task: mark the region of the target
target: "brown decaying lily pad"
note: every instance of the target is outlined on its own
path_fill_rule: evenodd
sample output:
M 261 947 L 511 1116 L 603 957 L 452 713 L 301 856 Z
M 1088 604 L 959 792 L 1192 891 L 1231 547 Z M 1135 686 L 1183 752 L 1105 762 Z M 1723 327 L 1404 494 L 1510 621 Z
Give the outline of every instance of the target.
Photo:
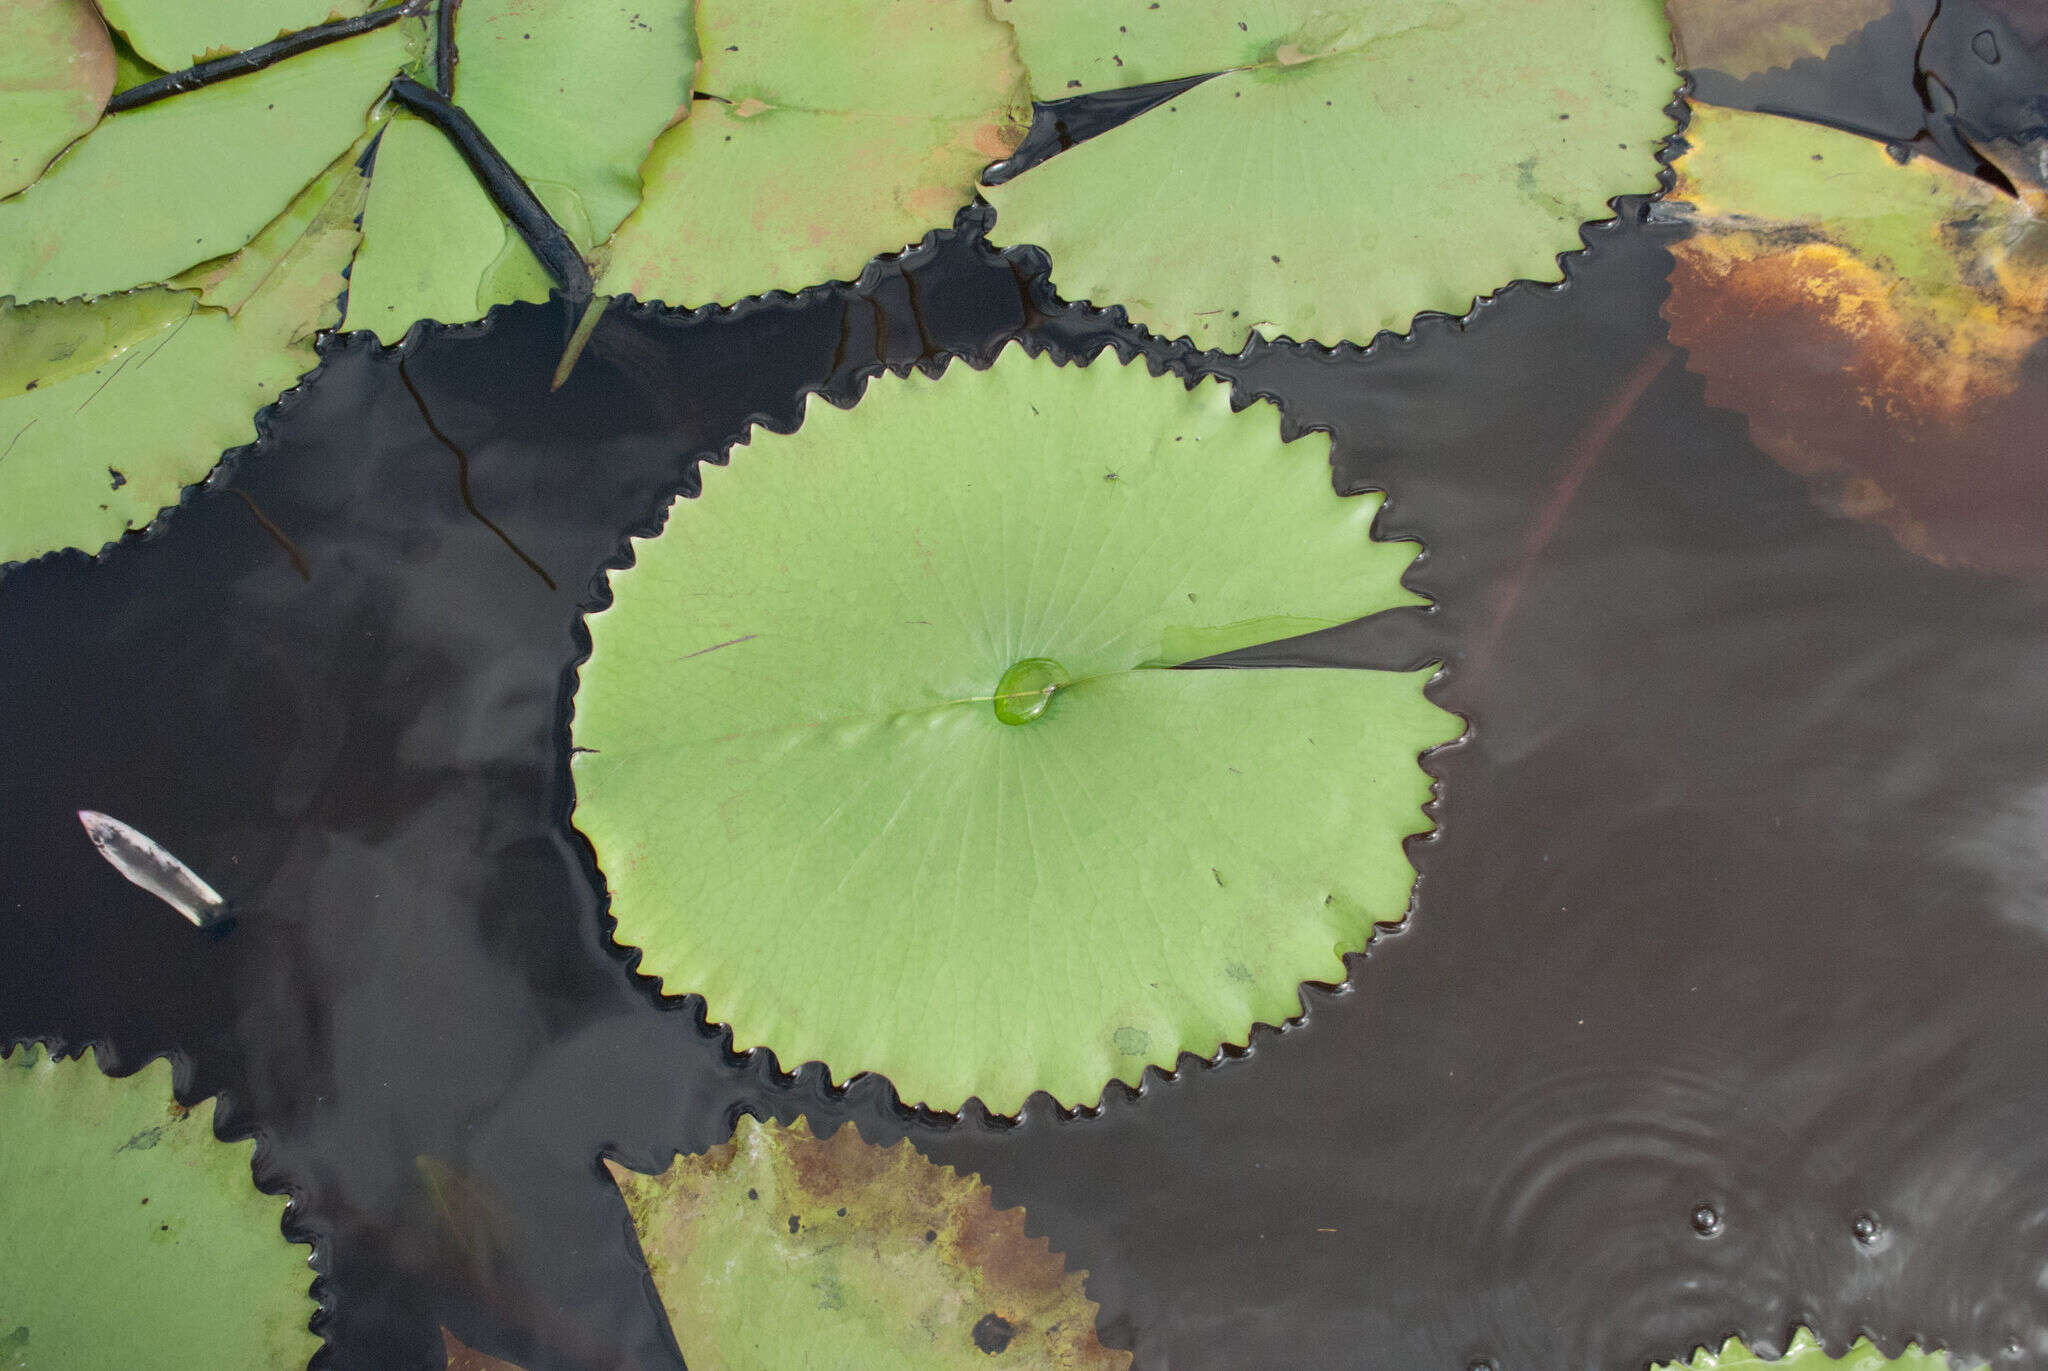
M 1739 78 L 1786 66 L 1805 58 L 1820 57 L 1893 9 L 1893 0 L 1666 0 L 1681 67 L 1689 69 L 1711 69 Z
M 888 1148 L 868 1144 L 850 1124 L 820 1141 L 802 1120 L 787 1128 L 743 1118 L 732 1141 L 649 1176 L 606 1161 L 634 1219 L 651 1274 L 692 1371 L 735 1371 L 796 1366 L 1032 1367 L 1052 1371 L 1123 1371 L 1131 1354 L 1102 1347 L 1081 1272 L 1070 1272 L 1045 1239 L 1027 1236 L 1023 1209 L 998 1210 L 979 1179 L 930 1162 L 905 1141 Z
M 1713 403 L 1748 415 L 1755 445 L 1810 482 L 1841 513 L 1880 524 L 1910 550 L 1942 563 L 2010 573 L 2048 570 L 2048 470 L 2042 463 L 2041 417 L 2048 412 L 2048 322 L 2048 232 L 2024 203 L 1925 159 L 1896 166 L 1880 145 L 1839 132 L 1769 116 L 1701 109 L 1688 136 L 1695 149 L 1680 160 L 1672 203 L 1695 232 L 1675 247 L 1666 319 Z
M 445 1327 L 441 1330 L 446 1358 L 446 1371 L 523 1371 L 516 1364 L 481 1352 L 467 1346 Z

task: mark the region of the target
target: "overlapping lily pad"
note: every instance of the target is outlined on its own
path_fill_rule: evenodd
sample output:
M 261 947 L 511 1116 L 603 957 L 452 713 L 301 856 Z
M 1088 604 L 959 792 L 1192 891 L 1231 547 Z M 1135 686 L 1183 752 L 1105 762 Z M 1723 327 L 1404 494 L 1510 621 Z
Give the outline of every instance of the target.
M 1702 1349 L 1690 1361 L 1662 1364 L 1653 1371 L 1760 1371 L 1771 1367 L 1779 1371 L 1879 1371 L 1958 1371 L 1959 1364 L 1944 1354 L 1909 1345 L 1897 1359 L 1884 1356 L 1867 1338 L 1860 1338 L 1839 1357 L 1830 1356 L 1810 1330 L 1800 1327 L 1781 1358 L 1765 1358 L 1751 1351 L 1740 1339 L 1730 1338 L 1719 1351 Z
M 300 1371 L 320 1345 L 308 1326 L 313 1310 L 306 1250 L 287 1241 L 279 1227 L 286 1201 L 259 1193 L 251 1182 L 249 1144 L 223 1145 L 213 1136 L 211 1100 L 189 1110 L 174 1103 L 169 1065 L 159 1060 L 130 1078 L 109 1079 L 88 1058 L 56 1062 L 31 1046 L 0 1059 L 0 1151 L 8 1168 L 0 1208 L 0 1356 L 7 1366 L 35 1368 L 147 1367 L 170 1371 Z
M 1012 347 L 989 370 L 878 379 L 852 412 L 814 402 L 796 435 L 755 434 L 612 580 L 615 605 L 589 619 L 594 646 L 575 700 L 577 823 L 596 845 L 622 940 L 670 993 L 701 992 L 743 1047 L 766 1043 L 788 1064 L 821 1058 L 835 1074 L 886 1072 L 906 1099 L 951 1110 L 972 1096 L 1005 1113 L 1042 1088 L 1067 1104 L 1093 1104 L 1106 1082 L 1244 1041 L 1252 1025 L 1296 1016 L 1300 982 L 1343 980 L 1343 955 L 1405 912 L 1413 876 L 1401 843 L 1422 828 L 1430 786 L 1417 755 L 1461 730 L 1421 693 L 1428 674 L 1333 670 L 1164 670 L 1174 664 L 1419 602 L 1399 581 L 1416 548 L 1371 537 L 1379 496 L 1336 497 L 1322 434 L 1283 445 L 1272 409 L 1233 412 L 1223 385 L 1185 386 L 1109 360 L 1065 368 Z
M 1816 484 L 1843 512 L 1878 522 L 1916 552 L 1947 562 L 2013 572 L 2048 566 L 2048 499 L 2039 480 L 2037 404 L 2048 375 L 2034 362 L 2048 327 L 2048 228 L 2024 202 L 1931 160 L 1900 163 L 1878 143 L 1811 123 L 1707 107 L 1696 111 L 1668 213 L 1694 227 L 1676 246 L 1667 318 L 1712 401 L 1746 413 L 1757 446 Z
M 607 1162 L 632 1214 L 650 1273 L 691 1371 L 765 1371 L 787 1367 L 918 1367 L 922 1371 L 973 1370 L 993 1365 L 1048 1371 L 1122 1371 L 1132 1358 L 1101 1346 L 1082 1281 L 1044 1241 L 1027 1236 L 1022 1209 L 997 1210 L 979 1179 L 932 1164 L 904 1141 L 886 1149 L 863 1142 L 851 1124 L 820 1141 L 800 1119 L 791 1129 L 742 1117 L 733 1140 L 702 1155 L 681 1158 L 655 1177 Z
M 1475 298 L 1519 279 L 1558 280 L 1557 255 L 1581 247 L 1580 225 L 1606 216 L 1612 197 L 1657 190 L 1657 145 L 1673 126 L 1665 110 L 1679 85 L 1661 1 L 1451 0 L 1422 6 L 1295 0 L 1240 9 L 1115 0 L 997 0 L 994 11 L 1015 25 L 1035 96 L 1042 100 L 1221 72 L 1190 91 L 987 192 L 998 211 L 996 239 L 1048 248 L 1062 295 L 1125 307 L 1138 324 L 1207 347 L 1237 348 L 1253 333 L 1332 343 L 1406 328 L 1418 311 L 1466 312 Z
M 85 301 L 20 305 L 0 300 L 0 565 L 68 546 L 91 550 L 148 521 L 215 465 L 221 452 L 255 438 L 254 416 L 317 364 L 312 334 L 338 321 L 344 270 L 356 245 L 363 181 L 347 152 L 240 254 L 193 269 L 177 288 L 155 287 Z

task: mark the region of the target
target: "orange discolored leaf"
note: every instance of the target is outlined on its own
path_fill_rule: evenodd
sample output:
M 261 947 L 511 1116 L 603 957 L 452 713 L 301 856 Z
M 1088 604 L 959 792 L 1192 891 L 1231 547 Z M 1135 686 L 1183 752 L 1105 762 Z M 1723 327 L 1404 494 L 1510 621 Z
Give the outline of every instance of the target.
M 2039 344 L 2048 329 L 2048 229 L 2026 203 L 1932 161 L 1895 162 L 1879 144 L 1839 131 L 1766 115 L 1702 108 L 1696 112 L 1667 213 L 1693 225 L 1692 235 L 1676 245 L 1666 317 L 1713 403 L 1746 413 L 1755 445 L 1808 480 L 1844 514 L 1879 523 L 1911 550 L 1941 562 L 2011 572 L 2048 568 L 2048 482 L 2039 459 L 2039 417 L 2048 401 L 2048 358 Z

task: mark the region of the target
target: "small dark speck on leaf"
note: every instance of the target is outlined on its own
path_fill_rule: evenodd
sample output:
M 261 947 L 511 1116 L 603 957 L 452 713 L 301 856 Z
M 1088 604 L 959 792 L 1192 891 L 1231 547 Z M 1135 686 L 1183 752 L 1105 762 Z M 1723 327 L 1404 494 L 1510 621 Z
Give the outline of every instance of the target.
M 1241 31 L 1249 32 L 1247 23 L 1243 21 L 1239 21 L 1237 25 Z
M 1274 255 L 1270 257 L 1273 263 L 1278 264 L 1282 261 L 1278 255 Z
M 1120 56 L 1112 54 L 1112 60 L 1117 67 L 1121 68 L 1124 64 Z
M 1077 79 L 1068 81 L 1067 88 L 1071 89 L 1080 87 L 1082 83 Z
M 799 1232 L 800 1226 L 800 1220 L 798 1215 L 792 1214 L 788 1217 L 788 1228 L 791 1235 L 795 1235 Z
M 121 471 L 111 466 L 107 468 L 111 479 L 111 488 L 118 490 L 127 483 L 127 479 Z
M 928 1229 L 924 1236 L 924 1241 L 928 1244 L 935 1242 L 936 1238 L 936 1231 Z
M 1823 155 L 1819 154 L 1811 154 L 1811 160 L 1818 162 L 1823 160 Z
M 1219 887 L 1224 886 L 1224 882 L 1217 868 L 1211 867 L 1212 876 Z
M 1119 474 L 1116 472 L 1107 472 L 1103 479 L 1109 482 L 1113 482 L 1119 479 Z
M 38 379 L 31 379 L 25 384 L 24 390 L 34 390 L 40 383 Z
M 978 1320 L 971 1330 L 971 1336 L 976 1347 L 985 1354 L 992 1355 L 1001 1353 L 1010 1345 L 1015 1333 L 1013 1325 L 999 1314 L 989 1313 Z
M 842 1207 L 836 1210 L 836 1216 L 844 1218 L 847 1214 L 846 1208 Z
M 751 1188 L 747 1191 L 749 1200 L 758 1200 L 758 1193 L 756 1189 Z
M 1560 121 L 1568 121 L 1572 116 L 1568 113 L 1560 113 L 1558 117 Z
M 727 46 L 726 51 L 729 52 L 735 53 L 740 50 L 737 45 Z

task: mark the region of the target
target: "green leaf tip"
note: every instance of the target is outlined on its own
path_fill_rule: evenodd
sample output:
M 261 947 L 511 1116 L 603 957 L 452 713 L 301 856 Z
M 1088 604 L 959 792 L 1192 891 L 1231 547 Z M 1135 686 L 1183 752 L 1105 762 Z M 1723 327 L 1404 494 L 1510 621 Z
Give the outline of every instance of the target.
M 742 1117 L 731 1141 L 698 1155 L 679 1158 L 660 1176 L 644 1175 L 607 1161 L 638 1233 L 650 1275 L 691 1371 L 775 1371 L 787 1367 L 916 1367 L 924 1371 L 975 1371 L 992 1364 L 1046 1371 L 1128 1371 L 1132 1354 L 1103 1347 L 1096 1333 L 1097 1308 L 1084 1292 L 1085 1272 L 1071 1271 L 1044 1239 L 1027 1236 L 1023 1209 L 996 1209 L 980 1179 L 931 1163 L 906 1140 L 885 1148 L 864 1142 L 850 1123 L 820 1140 L 801 1118 L 789 1127 Z
M 1718 1351 L 1702 1347 L 1689 1361 L 1658 1364 L 1652 1371 L 1764 1371 L 1765 1367 L 1780 1371 L 1963 1371 L 1962 1365 L 1942 1352 L 1925 1350 L 1909 1343 L 1898 1358 L 1885 1357 L 1867 1337 L 1858 1338 L 1840 1357 L 1830 1356 L 1810 1329 L 1798 1328 L 1781 1357 L 1767 1358 L 1751 1350 L 1738 1338 L 1730 1337 Z M 1982 1371 L 1982 1364 L 1973 1364 L 1969 1371 Z
M 1661 0 L 1524 0 L 1449 0 L 1400 6 L 1361 0 L 1279 0 L 1247 10 L 1122 0 L 994 0 L 993 11 L 1013 24 L 1038 100 L 1216 73 L 1198 86 L 983 193 L 997 210 L 994 240 L 1044 246 L 1063 297 L 1125 307 L 1134 323 L 1203 348 L 1239 349 L 1254 335 L 1333 343 L 1406 330 L 1420 311 L 1466 314 L 1475 300 L 1516 280 L 1559 281 L 1558 255 L 1581 249 L 1581 225 L 1608 217 L 1611 198 L 1658 190 L 1658 144 L 1675 127 L 1667 108 L 1680 85 Z
M 1092 1105 L 1108 1082 L 1245 1041 L 1252 1026 L 1298 1016 L 1300 983 L 1344 980 L 1343 956 L 1404 915 L 1414 877 L 1402 841 L 1425 828 L 1431 785 L 1417 758 L 1462 728 L 1422 694 L 1429 673 L 1304 669 L 1164 670 L 1172 643 L 1217 652 L 1251 623 L 1341 623 L 1422 599 L 1400 583 L 1417 547 L 1373 538 L 1379 495 L 1336 496 L 1322 433 L 1284 444 L 1270 406 L 1234 411 L 1220 382 L 1188 387 L 1109 359 L 1068 367 L 1011 347 L 987 369 L 877 378 L 852 411 L 814 402 L 795 434 L 754 434 L 612 579 L 613 606 L 589 617 L 593 647 L 574 706 L 576 813 L 611 887 L 619 937 L 670 993 L 700 992 L 740 1046 L 769 1045 L 788 1065 L 818 1058 L 838 1077 L 884 1072 L 906 1100 L 954 1110 L 971 1097 L 1011 1114 L 1037 1089 L 1068 1105 Z
M 8 1329 L 27 1328 L 26 1341 L 5 1350 L 27 1367 L 148 1367 L 171 1371 L 218 1371 L 224 1367 L 300 1371 L 321 1344 L 307 1326 L 314 1311 L 306 1253 L 279 1232 L 286 1200 L 256 1191 L 250 1174 L 251 1143 L 223 1144 L 215 1139 L 211 1100 L 187 1111 L 173 1100 L 170 1064 L 160 1059 L 127 1078 L 111 1079 L 91 1059 L 53 1060 L 32 1046 L 0 1059 L 0 1156 L 7 1158 L 8 1182 L 0 1188 L 0 1283 Z

